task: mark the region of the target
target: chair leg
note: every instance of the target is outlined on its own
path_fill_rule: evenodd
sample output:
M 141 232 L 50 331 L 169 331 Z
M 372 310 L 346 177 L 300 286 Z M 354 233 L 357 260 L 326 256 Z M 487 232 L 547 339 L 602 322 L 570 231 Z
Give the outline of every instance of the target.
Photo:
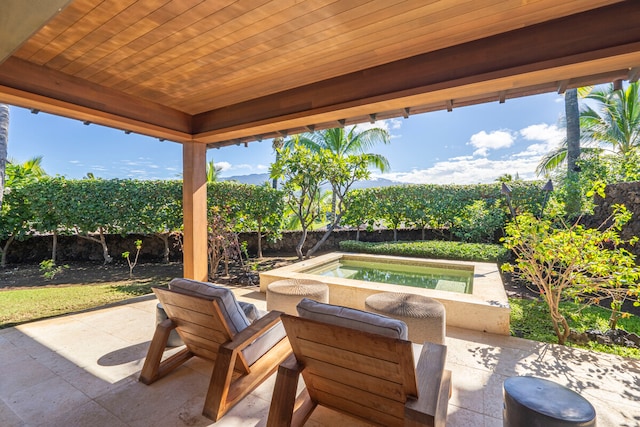
M 139 377 L 139 381 L 147 385 L 154 382 L 189 359 L 193 354 L 186 348 L 164 361 L 162 359 L 169 337 L 170 332 L 177 327 L 169 318 L 157 325 L 157 326 L 146 357 L 141 373 Z
M 303 426 L 317 405 L 316 403 L 312 401 L 306 387 L 297 398 L 296 396 L 301 369 L 293 353 L 279 366 L 278 370 L 267 423 L 267 427 L 298 426 Z
M 227 349 L 221 346 L 218 353 L 214 366 L 212 375 L 204 404 L 203 415 L 215 421 L 216 421 L 226 413 L 227 407 L 227 398 L 234 370 L 235 360 L 237 356 L 237 352 L 232 350 Z
M 300 371 L 294 355 L 292 354 L 280 365 L 277 372 L 276 381 L 270 407 L 267 424 L 267 427 L 271 427 L 290 426 L 291 424 L 296 399 L 296 395 Z
M 307 388 L 304 388 L 296 400 L 292 419 L 291 424 L 292 427 L 302 427 L 306 422 L 311 415 L 313 411 L 316 407 L 317 403 L 311 399 Z

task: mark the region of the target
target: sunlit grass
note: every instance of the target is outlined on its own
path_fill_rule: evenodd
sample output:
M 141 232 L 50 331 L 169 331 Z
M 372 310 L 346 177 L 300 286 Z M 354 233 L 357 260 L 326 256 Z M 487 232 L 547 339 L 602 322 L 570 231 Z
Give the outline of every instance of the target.
M 31 288 L 0 291 L 0 329 L 26 322 L 89 309 L 128 299 L 133 297 L 150 293 L 154 284 L 148 280 L 134 280 L 87 286 L 62 286 L 39 288 Z
M 511 332 L 527 339 L 543 342 L 557 343 L 557 338 L 554 332 L 547 307 L 542 301 L 514 298 L 510 298 L 511 312 Z M 597 329 L 603 331 L 607 331 L 610 311 L 596 306 L 582 306 L 569 302 L 562 302 L 560 308 L 567 319 L 571 329 L 581 332 L 591 329 Z M 611 346 L 591 342 L 585 345 L 573 343 L 567 344 L 575 347 L 640 359 L 640 350 L 615 345 Z M 640 333 L 640 317 L 632 315 L 627 318 L 618 320 L 618 328 L 629 332 Z

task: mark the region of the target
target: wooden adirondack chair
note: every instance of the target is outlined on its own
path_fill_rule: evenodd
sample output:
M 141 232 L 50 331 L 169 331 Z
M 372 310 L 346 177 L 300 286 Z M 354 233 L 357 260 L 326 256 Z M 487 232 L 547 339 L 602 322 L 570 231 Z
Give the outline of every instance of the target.
M 446 346 L 425 342 L 417 367 L 414 368 L 412 344 L 408 341 L 294 316 L 283 315 L 282 320 L 294 352 L 279 368 L 267 425 L 271 427 L 303 425 L 317 405 L 322 405 L 373 423 L 385 426 L 444 426 L 451 389 L 451 372 L 444 370 Z M 307 388 L 296 398 L 297 386 L 300 372 Z
M 271 312 L 253 322 L 235 334 L 228 318 L 228 309 L 235 309 L 241 306 L 221 307 L 220 299 L 190 295 L 170 289 L 155 288 L 153 289 L 169 318 L 158 325 L 151 343 L 139 380 L 146 384 L 150 384 L 161 378 L 193 356 L 198 356 L 215 362 L 204 404 L 203 415 L 214 420 L 218 419 L 271 375 L 292 351 L 280 323 L 280 312 Z M 187 347 L 165 360 L 162 359 L 169 335 L 173 328 L 177 331 Z M 231 298 L 225 301 L 229 304 L 236 301 L 231 293 Z M 179 278 L 182 282 L 199 283 Z M 266 347 L 266 351 L 259 346 Z

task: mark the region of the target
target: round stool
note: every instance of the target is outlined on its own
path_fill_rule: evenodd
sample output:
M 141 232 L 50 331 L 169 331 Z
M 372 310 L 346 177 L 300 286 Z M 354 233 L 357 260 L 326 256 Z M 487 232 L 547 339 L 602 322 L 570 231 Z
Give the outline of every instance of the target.
M 318 281 L 298 279 L 285 279 L 273 282 L 268 285 L 266 297 L 268 311 L 275 310 L 281 311 L 288 314 L 297 315 L 296 305 L 304 298 L 308 298 L 319 302 L 328 303 L 329 299 L 329 289 L 327 284 Z
M 563 386 L 548 380 L 527 376 L 510 377 L 504 382 L 503 391 L 504 395 L 503 426 L 507 427 L 526 426 L 564 427 L 568 426 L 591 427 L 596 427 L 596 413 L 592 405 L 584 398 L 575 392 Z
M 402 293 L 390 293 L 384 292 L 371 295 L 365 299 L 365 310 L 404 321 L 408 327 L 408 337 L 410 341 L 421 344 L 427 341 L 444 345 L 446 330 L 446 315 L 444 306 L 437 300 L 419 295 Z

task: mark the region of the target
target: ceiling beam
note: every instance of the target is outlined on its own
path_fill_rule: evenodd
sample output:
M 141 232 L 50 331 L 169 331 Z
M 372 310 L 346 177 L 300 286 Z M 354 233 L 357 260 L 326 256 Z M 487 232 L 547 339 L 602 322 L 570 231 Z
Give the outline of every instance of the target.
M 0 67 L 0 101 L 27 108 L 35 108 L 51 113 L 119 128 L 131 130 L 139 133 L 181 142 L 191 140 L 191 116 L 179 111 L 80 79 L 74 78 L 54 70 L 38 66 L 16 58 L 9 58 Z
M 0 19 L 0 64 L 5 60 L 16 50 L 33 34 L 48 22 L 52 18 L 65 8 L 73 0 L 2 0 Z
M 464 87 L 487 91 L 492 86 L 496 91 L 550 82 L 555 82 L 550 91 L 558 90 L 557 81 L 592 75 L 640 65 L 640 2 L 625 2 L 578 14 L 441 50 L 424 54 L 215 110 L 194 116 L 193 127 L 194 138 L 206 142 L 222 141 L 246 128 L 258 127 L 261 133 L 267 133 L 279 127 L 299 127 L 303 117 L 306 123 L 339 120 L 345 117 L 367 116 L 376 111 L 385 111 L 432 102 L 433 93 Z M 448 93 L 440 102 L 459 98 Z M 402 102 L 403 99 L 414 99 L 412 103 Z M 553 76 L 549 69 L 561 74 Z

